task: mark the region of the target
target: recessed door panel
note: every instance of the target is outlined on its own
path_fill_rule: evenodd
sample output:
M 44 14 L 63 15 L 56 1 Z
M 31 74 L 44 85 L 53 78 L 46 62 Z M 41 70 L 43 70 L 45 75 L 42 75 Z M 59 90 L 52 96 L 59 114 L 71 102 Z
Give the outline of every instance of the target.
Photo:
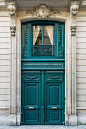
M 61 123 L 61 110 L 48 110 L 47 113 L 47 125 L 48 123 L 51 124 L 57 124 Z
M 47 83 L 47 106 L 51 106 L 52 108 L 52 105 L 57 106 L 61 106 L 61 84 L 55 83 Z
M 61 81 L 64 81 L 64 77 L 63 73 L 59 73 L 58 71 L 56 72 L 57 71 L 53 72 L 55 71 L 48 72 L 50 71 L 45 71 L 45 81 L 46 79 L 45 84 L 45 124 L 63 124 L 64 120 L 63 114 L 64 110 L 64 97 L 63 92 L 64 94 L 63 90 L 64 88 L 63 86 L 63 82 Z
M 29 72 L 22 75 L 23 77 L 22 82 L 23 80 L 22 84 L 23 90 L 22 88 L 23 92 L 22 90 L 23 95 L 22 98 L 24 102 L 23 101 L 22 110 L 23 115 L 22 113 L 23 120 L 22 118 L 22 120 L 24 124 L 41 124 L 40 118 L 41 120 L 40 116 L 41 110 L 40 112 L 41 102 L 41 96 L 40 98 L 41 94 L 41 89 L 40 84 L 41 84 L 39 80 L 41 78 L 40 75 L 41 77 L 40 73 L 29 73 L 30 71 Z
M 37 82 L 33 83 L 26 83 L 25 86 L 25 107 L 24 105 L 25 113 L 25 122 L 28 122 L 30 124 L 35 124 L 41 122 L 39 120 L 40 110 L 39 105 L 40 107 L 39 100 L 40 99 L 39 92 L 39 83 L 35 83 Z

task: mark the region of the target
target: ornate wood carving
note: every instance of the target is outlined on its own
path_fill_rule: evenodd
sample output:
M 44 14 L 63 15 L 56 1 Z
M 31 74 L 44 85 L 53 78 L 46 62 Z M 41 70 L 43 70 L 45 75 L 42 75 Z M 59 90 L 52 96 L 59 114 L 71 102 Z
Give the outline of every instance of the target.
M 30 79 L 30 80 L 38 78 L 40 76 L 30 76 L 26 75 L 25 78 L 26 79 Z
M 32 45 L 32 56 L 54 56 L 55 50 L 55 46 L 53 45 Z
M 30 67 L 34 67 L 32 68 L 37 67 L 49 67 L 47 68 L 52 67 L 63 67 L 63 63 L 23 63 L 23 67 L 27 67 L 25 68 Z
M 25 35 L 24 42 L 23 53 L 23 57 L 28 57 L 28 46 L 27 42 L 28 38 L 28 25 L 26 25 L 25 28 Z
M 48 76 L 49 79 L 61 79 L 62 76 Z

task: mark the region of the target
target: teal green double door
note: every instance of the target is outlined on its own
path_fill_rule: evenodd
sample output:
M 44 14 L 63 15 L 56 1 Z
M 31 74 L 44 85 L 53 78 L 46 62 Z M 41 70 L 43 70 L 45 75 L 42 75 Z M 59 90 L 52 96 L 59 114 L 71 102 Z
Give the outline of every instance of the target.
M 57 124 L 64 124 L 65 119 L 64 112 L 64 107 L 65 103 L 64 92 L 65 91 L 64 84 L 64 72 L 62 71 L 48 71 L 42 70 L 44 71 L 23 71 L 22 74 L 22 117 L 21 115 L 22 120 L 22 124 L 29 124 L 34 125 L 34 124 L 38 125 Z
M 21 29 L 22 33 L 21 40 L 21 74 L 21 124 L 42 125 L 52 124 L 56 124 L 61 125 L 59 124 L 64 124 L 65 120 L 65 23 L 56 21 L 43 20 L 39 21 L 30 21 L 23 23 L 22 22 Z

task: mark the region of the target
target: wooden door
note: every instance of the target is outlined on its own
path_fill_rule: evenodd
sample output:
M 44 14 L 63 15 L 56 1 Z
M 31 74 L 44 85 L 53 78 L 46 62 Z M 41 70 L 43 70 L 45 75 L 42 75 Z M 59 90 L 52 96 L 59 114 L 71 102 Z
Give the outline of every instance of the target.
M 40 111 L 41 107 L 41 73 L 40 71 L 34 72 L 35 71 L 30 71 L 27 73 L 28 72 L 23 72 L 22 75 L 22 114 L 21 119 L 22 117 L 22 122 L 24 122 L 24 124 L 41 124 L 41 109 Z
M 64 86 L 64 72 L 52 71 L 46 71 L 45 74 L 45 81 L 46 79 L 45 84 L 45 124 L 63 124 L 64 120 L 64 110 L 65 96 L 64 97 L 65 92 L 63 91 L 65 91 Z
M 21 71 L 22 75 L 21 84 L 21 124 L 33 124 L 31 125 L 38 124 L 42 124 L 40 125 L 49 124 L 64 124 L 65 120 L 65 113 L 64 115 L 65 109 L 65 102 L 64 104 L 65 98 L 65 24 L 60 22 L 52 21 L 46 21 L 42 20 L 40 21 L 33 21 L 22 23 L 22 39 L 21 37 L 22 42 L 21 47 Z

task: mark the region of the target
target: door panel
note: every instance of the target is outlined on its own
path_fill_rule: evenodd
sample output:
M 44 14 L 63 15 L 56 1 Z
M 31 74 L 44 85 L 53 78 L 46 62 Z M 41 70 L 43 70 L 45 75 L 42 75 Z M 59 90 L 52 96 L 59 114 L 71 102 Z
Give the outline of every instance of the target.
M 64 111 L 64 105 L 63 107 L 64 103 L 64 95 L 62 94 L 63 92 L 63 82 L 61 81 L 64 81 L 63 73 L 60 73 L 57 71 L 54 72 L 54 71 L 49 72 L 51 71 L 46 71 L 45 74 L 45 81 L 46 79 L 45 84 L 45 124 L 63 124 L 64 118 L 61 117 L 63 117 L 62 114 Z
M 64 72 L 60 73 L 57 71 L 39 71 L 34 72 L 34 70 L 31 74 L 31 71 L 28 71 L 28 73 L 23 73 L 22 77 L 22 101 L 23 99 L 22 104 L 22 120 L 24 124 L 63 124 L 64 120 Z
M 47 113 L 47 123 L 45 124 L 60 124 L 61 122 L 61 110 L 48 110 Z
M 24 101 L 24 104 L 22 105 L 23 107 L 22 106 L 23 111 L 21 112 L 24 114 L 22 114 L 24 118 L 22 119 L 25 125 L 26 124 L 41 124 L 40 121 L 41 123 L 40 119 L 40 115 L 41 111 L 40 112 L 41 102 L 41 95 L 40 91 L 41 93 L 40 84 L 41 84 L 39 80 L 41 79 L 41 74 L 36 72 L 37 73 L 29 73 L 30 71 L 29 72 L 22 75 L 23 77 L 22 82 L 23 80 L 22 84 L 23 82 L 22 87 L 23 85 L 23 92 L 22 90 L 23 95 L 22 97 Z
M 40 107 L 39 100 L 40 98 L 39 89 L 40 91 L 39 87 L 39 83 L 28 83 L 26 84 L 25 85 L 25 104 L 24 108 L 25 112 L 25 122 L 28 122 L 30 124 L 39 124 L 40 114 Z

